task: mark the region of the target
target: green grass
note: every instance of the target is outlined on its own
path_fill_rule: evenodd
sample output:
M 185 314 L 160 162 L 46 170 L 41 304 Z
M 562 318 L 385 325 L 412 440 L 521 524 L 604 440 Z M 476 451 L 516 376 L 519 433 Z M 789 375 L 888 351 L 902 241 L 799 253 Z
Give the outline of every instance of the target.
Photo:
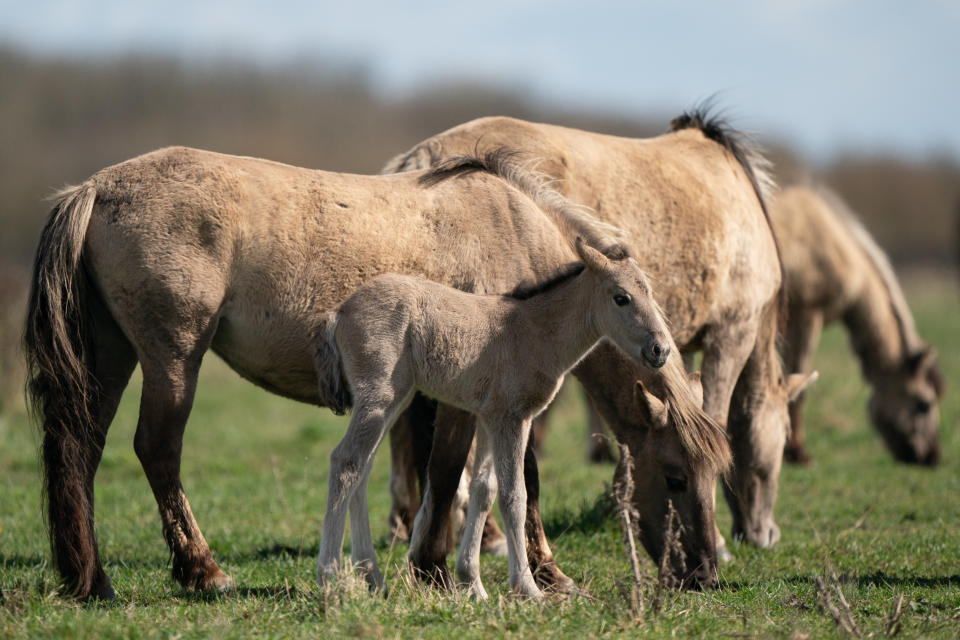
M 507 595 L 505 559 L 484 557 L 482 571 L 491 600 L 481 603 L 411 585 L 403 574 L 404 545 L 387 545 L 387 450 L 379 454 L 370 489 L 371 519 L 391 591 L 388 598 L 372 597 L 350 580 L 325 592 L 314 583 L 315 558 L 325 500 L 329 452 L 341 436 L 345 423 L 328 412 L 274 397 L 243 382 L 212 356 L 207 360 L 186 437 L 182 475 L 193 509 L 220 564 L 234 577 L 237 592 L 222 596 L 196 595 L 173 584 L 155 504 L 132 447 L 140 387 L 135 378 L 111 430 L 96 488 L 98 534 L 104 561 L 119 596 L 114 603 L 79 604 L 58 595 L 42 522 L 35 433 L 20 410 L 0 415 L 0 636 L 169 637 L 489 637 L 699 636 L 704 637 L 833 637 L 845 635 L 817 604 L 816 579 L 835 573 L 861 632 L 882 636 L 895 599 L 903 594 L 902 636 L 955 637 L 960 629 L 960 427 L 960 291 L 954 282 L 932 283 L 910 296 L 921 333 L 938 347 L 950 388 L 942 406 L 943 464 L 934 471 L 895 464 L 867 425 L 864 409 L 867 391 L 841 329 L 827 330 L 815 363 L 822 375 L 807 400 L 808 443 L 817 464 L 811 468 L 784 468 L 777 510 L 784 539 L 771 551 L 733 545 L 736 561 L 721 568 L 721 588 L 708 593 L 663 594 L 655 610 L 653 588 L 646 590 L 647 609 L 636 621 L 617 583 L 630 584 L 630 569 L 617 523 L 597 516 L 596 506 L 612 476 L 612 467 L 585 463 L 585 430 L 579 394 L 569 389 L 560 400 L 541 466 L 544 513 L 560 565 L 587 590 L 583 598 L 552 598 L 541 604 L 514 601 Z M 720 507 L 721 529 L 729 530 L 729 515 Z M 655 576 L 653 564 L 643 557 L 643 570 Z

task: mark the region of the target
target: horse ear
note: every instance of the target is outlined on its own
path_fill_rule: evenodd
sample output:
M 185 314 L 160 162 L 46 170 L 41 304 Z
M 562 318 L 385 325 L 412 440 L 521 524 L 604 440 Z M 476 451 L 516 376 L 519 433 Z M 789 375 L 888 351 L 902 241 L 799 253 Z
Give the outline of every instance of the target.
M 690 389 L 693 394 L 698 407 L 702 409 L 704 397 L 703 392 L 702 379 L 700 371 L 695 371 L 688 374 L 687 378 Z
M 575 248 L 579 257 L 591 271 L 603 271 L 609 268 L 609 259 L 600 252 L 585 243 L 582 238 L 578 236 L 575 242 Z
M 924 372 L 928 369 L 936 365 L 937 361 L 937 352 L 935 348 L 931 346 L 927 346 L 908 356 L 906 360 L 906 366 L 909 372 L 913 374 L 920 372 Z
M 667 426 L 668 413 L 666 404 L 655 396 L 647 391 L 642 382 L 638 380 L 635 385 L 634 392 L 634 400 L 642 416 L 646 422 L 654 428 L 662 428 Z
M 788 376 L 785 385 L 789 401 L 792 402 L 797 399 L 802 392 L 811 384 L 818 379 L 819 375 L 818 371 L 814 371 L 809 374 L 796 373 Z

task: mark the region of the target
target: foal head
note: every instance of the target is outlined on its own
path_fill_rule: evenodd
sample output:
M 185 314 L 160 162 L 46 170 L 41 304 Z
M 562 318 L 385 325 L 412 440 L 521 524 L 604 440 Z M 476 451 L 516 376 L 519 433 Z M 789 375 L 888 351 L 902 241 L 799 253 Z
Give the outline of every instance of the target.
M 613 259 L 587 245 L 578 237 L 576 241 L 576 250 L 592 280 L 591 291 L 594 297 L 590 304 L 592 315 L 598 330 L 637 362 L 654 369 L 662 367 L 666 362 L 670 352 L 671 341 L 659 307 L 653 298 L 647 276 L 633 259 L 628 256 L 625 249 L 618 247 L 612 252 Z
M 924 347 L 908 357 L 894 370 L 873 374 L 873 393 L 868 403 L 868 409 L 873 424 L 896 459 L 902 462 L 923 464 L 931 466 L 937 465 L 940 459 L 938 402 L 944 391 L 944 381 L 938 365 L 936 351 L 931 347 Z

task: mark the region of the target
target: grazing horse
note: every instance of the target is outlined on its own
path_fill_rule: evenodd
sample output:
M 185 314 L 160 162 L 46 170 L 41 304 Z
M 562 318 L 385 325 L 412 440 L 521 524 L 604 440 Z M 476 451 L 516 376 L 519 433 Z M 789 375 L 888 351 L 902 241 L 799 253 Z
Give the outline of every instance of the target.
M 893 270 L 882 250 L 845 204 L 832 191 L 794 185 L 779 193 L 769 209 L 775 230 L 781 240 L 789 307 L 783 354 L 786 369 L 791 372 L 808 371 L 823 326 L 839 319 L 845 324 L 866 379 L 874 389 L 867 407 L 872 423 L 898 461 L 936 466 L 940 460 L 938 402 L 945 388 L 934 349 L 921 340 Z M 802 416 L 802 396 L 790 405 L 792 432 L 785 449 L 786 459 L 803 463 L 810 461 L 805 449 Z
M 417 391 L 475 415 L 481 427 L 476 458 L 481 470 L 473 479 L 465 547 L 473 535 L 479 545 L 480 530 L 491 505 L 497 485 L 507 533 L 510 585 L 520 595 L 540 599 L 543 595 L 533 579 L 526 557 L 523 531 L 526 499 L 522 465 L 532 419 L 552 401 L 567 372 L 603 338 L 609 339 L 637 362 L 656 369 L 664 365 L 670 353 L 669 335 L 643 272 L 622 250 L 611 253 L 612 260 L 576 239 L 576 252 L 583 264 L 575 264 L 540 289 L 522 296 L 478 296 L 410 276 L 381 275 L 364 284 L 321 324 L 317 360 L 321 403 L 338 410 L 353 405 L 348 431 L 331 455 L 329 493 L 318 562 L 318 578 L 338 572 L 348 503 L 350 512 L 353 560 L 376 590 L 385 587 L 376 562 L 366 506 L 366 483 L 378 444 Z M 476 571 L 468 579 L 469 590 L 478 598 L 488 597 Z
M 734 467 L 724 488 L 733 516 L 733 534 L 764 548 L 774 545 L 781 535 L 773 517 L 782 453 L 789 424 L 787 404 L 813 378 L 784 376 L 776 346 L 782 277 L 777 244 L 765 207 L 764 192 L 769 182 L 764 158 L 738 134 L 720 121 L 699 110 L 675 118 L 671 133 L 653 139 L 629 139 L 503 117 L 480 118 L 431 137 L 391 160 L 383 172 L 418 170 L 444 163 L 451 156 L 504 146 L 517 150 L 565 196 L 592 209 L 596 216 L 625 231 L 627 245 L 651 277 L 670 323 L 672 335 L 684 354 L 702 351 L 703 408 L 713 419 L 726 425 L 734 452 Z M 566 579 L 551 563 L 536 504 L 529 509 L 528 544 L 531 560 L 553 569 L 535 573 L 545 584 Z M 437 417 L 437 438 L 443 438 L 448 459 L 456 446 L 464 461 L 470 444 L 445 433 L 446 422 L 458 420 L 444 412 Z M 432 513 L 423 515 L 428 520 L 446 517 L 454 496 L 430 492 Z M 426 564 L 426 574 L 443 562 L 436 553 L 423 550 L 413 540 L 410 560 Z M 658 502 L 666 502 L 671 495 L 666 483 L 652 487 Z M 395 502 L 416 492 L 407 488 L 394 494 Z M 396 504 L 395 513 L 412 512 L 406 505 Z M 410 456 L 398 451 L 393 460 L 410 460 Z M 400 442 L 410 442 L 414 436 L 401 433 Z M 528 497 L 536 498 L 536 487 L 528 486 Z M 414 477 L 401 468 L 398 478 Z M 536 483 L 535 471 L 526 477 Z M 451 463 L 450 472 L 460 473 Z
M 69 590 L 80 598 L 114 596 L 110 581 L 103 569 L 94 530 L 94 478 L 119 400 L 138 361 L 143 375 L 141 405 L 134 446 L 157 502 L 175 579 L 189 589 L 224 589 L 231 581 L 215 561 L 192 512 L 180 481 L 182 441 L 204 352 L 211 348 L 243 377 L 281 396 L 319 404 L 312 333 L 324 316 L 371 276 L 391 272 L 415 275 L 474 293 L 503 293 L 544 282 L 576 257 L 566 238 L 576 234 L 601 251 L 617 243 L 615 228 L 547 193 L 484 170 L 437 175 L 431 171 L 390 176 L 361 176 L 304 169 L 263 160 L 177 147 L 159 150 L 98 171 L 81 185 L 62 191 L 44 227 L 36 255 L 24 341 L 29 367 L 28 392 L 42 425 L 41 447 L 47 519 L 54 563 Z M 713 429 L 694 419 L 686 426 L 716 440 Z

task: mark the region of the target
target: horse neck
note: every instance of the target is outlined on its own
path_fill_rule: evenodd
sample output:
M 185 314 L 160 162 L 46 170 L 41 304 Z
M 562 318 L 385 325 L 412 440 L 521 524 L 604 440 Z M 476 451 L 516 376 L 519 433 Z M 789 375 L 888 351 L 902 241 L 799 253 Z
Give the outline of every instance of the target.
M 517 307 L 527 318 L 532 335 L 518 337 L 521 342 L 529 347 L 536 346 L 540 348 L 538 361 L 560 373 L 565 373 L 587 354 L 602 336 L 594 320 L 592 310 L 596 299 L 595 284 L 586 270 L 567 281 L 530 298 L 516 302 Z
M 859 295 L 843 314 L 843 321 L 849 332 L 852 345 L 860 361 L 864 375 L 870 381 L 882 372 L 891 370 L 900 365 L 914 347 L 917 339 L 912 330 L 912 317 L 902 317 L 909 310 L 898 309 L 887 284 L 881 276 L 875 272 L 870 274 Z

